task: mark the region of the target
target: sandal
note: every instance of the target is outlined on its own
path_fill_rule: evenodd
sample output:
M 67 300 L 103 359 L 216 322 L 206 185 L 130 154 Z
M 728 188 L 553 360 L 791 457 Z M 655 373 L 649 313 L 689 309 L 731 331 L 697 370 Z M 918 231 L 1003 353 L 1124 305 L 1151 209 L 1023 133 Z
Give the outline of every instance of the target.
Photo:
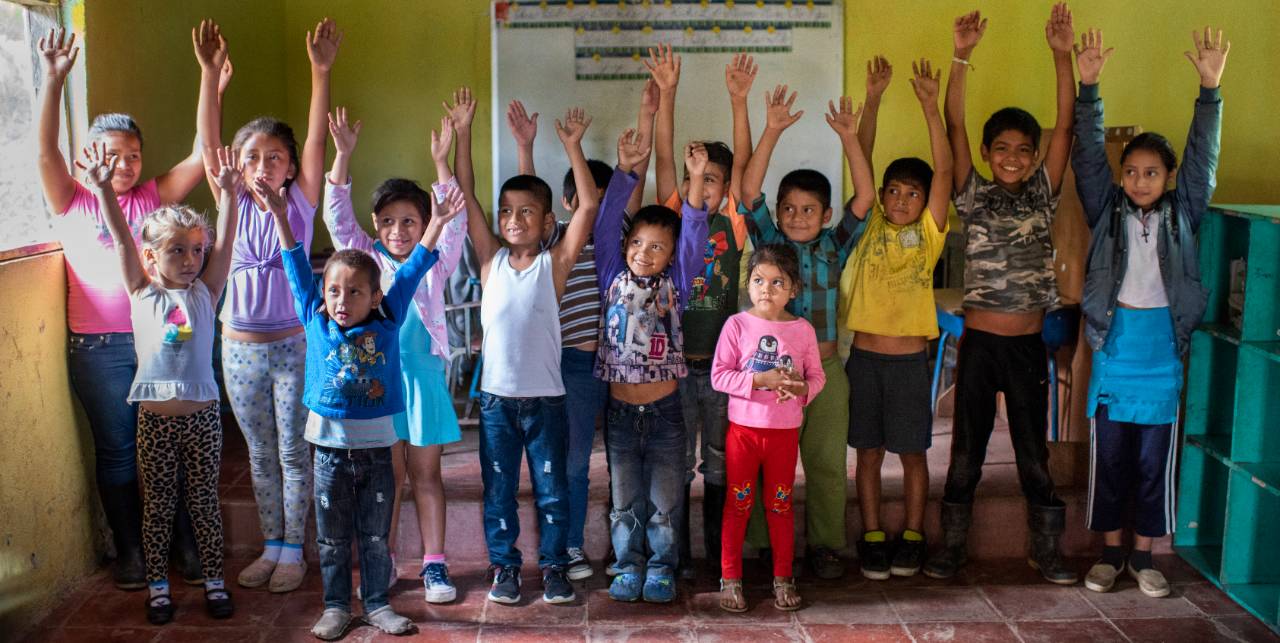
M 216 619 L 225 619 L 231 617 L 234 613 L 235 609 L 229 592 L 225 589 L 206 589 L 205 594 L 205 604 L 206 610 L 210 617 Z
M 149 597 L 145 603 L 146 609 L 146 614 L 148 622 L 154 625 L 163 625 L 172 621 L 174 616 L 175 606 L 171 594 L 160 594 L 158 595 Z
M 781 611 L 794 611 L 800 609 L 801 605 L 801 599 L 797 591 L 795 582 L 793 577 L 774 577 L 773 583 L 774 597 L 774 607 Z
M 720 590 L 719 605 L 723 610 L 735 613 L 747 612 L 748 608 L 743 592 L 742 579 L 726 579 L 722 578 L 720 582 Z

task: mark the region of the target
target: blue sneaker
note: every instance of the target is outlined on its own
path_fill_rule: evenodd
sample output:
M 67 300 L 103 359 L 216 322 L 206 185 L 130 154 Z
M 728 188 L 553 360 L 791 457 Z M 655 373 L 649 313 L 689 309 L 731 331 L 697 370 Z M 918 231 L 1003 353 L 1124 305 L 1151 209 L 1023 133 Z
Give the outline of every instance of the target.
M 639 574 L 633 573 L 620 573 L 614 577 L 609 589 L 609 595 L 611 599 L 624 602 L 634 602 L 640 599 L 642 582 Z
M 643 587 L 643 601 L 653 603 L 668 603 L 674 601 L 676 590 L 674 580 L 672 576 L 665 576 L 654 575 L 646 577 Z
M 456 588 L 451 581 L 447 567 L 444 563 L 435 562 L 426 564 L 420 574 L 423 579 L 425 591 L 425 600 L 429 603 L 448 603 L 456 599 Z

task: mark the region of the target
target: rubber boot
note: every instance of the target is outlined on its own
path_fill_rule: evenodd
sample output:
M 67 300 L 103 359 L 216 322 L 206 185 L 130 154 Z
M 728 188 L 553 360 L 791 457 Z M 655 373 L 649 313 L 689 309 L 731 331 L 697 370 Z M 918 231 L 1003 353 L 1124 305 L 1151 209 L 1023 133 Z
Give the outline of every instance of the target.
M 713 578 L 719 578 L 721 574 L 721 559 L 722 525 L 726 490 L 724 486 L 705 484 L 703 503 L 703 533 L 708 567 L 715 572 Z
M 1059 541 L 1065 527 L 1065 506 L 1028 506 L 1028 522 L 1030 533 L 1030 543 L 1028 563 L 1040 572 L 1045 579 L 1055 584 L 1070 585 L 1077 582 L 1077 574 L 1067 567 L 1059 552 Z
M 949 503 L 943 500 L 941 510 L 941 525 L 943 533 L 943 547 L 930 556 L 922 571 L 927 576 L 937 579 L 947 579 L 953 577 L 960 568 L 967 563 L 967 535 L 972 519 L 972 504 Z
M 691 490 L 691 483 L 686 483 L 683 492 L 683 499 L 679 519 L 680 538 L 679 549 L 679 559 L 678 566 L 679 574 L 682 579 L 690 580 L 696 578 L 696 569 L 692 563 L 690 528 L 690 509 L 689 502 Z
M 186 584 L 195 586 L 202 585 L 205 580 L 199 552 L 185 500 L 181 499 L 177 504 L 171 543 L 170 558 Z
M 141 546 L 141 499 L 136 480 L 125 484 L 101 487 L 100 494 L 108 524 L 111 528 L 116 557 L 112 566 L 113 582 L 118 589 L 137 590 L 147 587 L 145 561 Z

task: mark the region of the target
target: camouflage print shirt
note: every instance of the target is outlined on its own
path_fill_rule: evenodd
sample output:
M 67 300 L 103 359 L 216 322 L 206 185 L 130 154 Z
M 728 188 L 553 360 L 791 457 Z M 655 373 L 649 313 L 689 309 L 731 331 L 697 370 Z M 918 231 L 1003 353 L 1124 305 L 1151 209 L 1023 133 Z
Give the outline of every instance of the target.
M 965 225 L 966 243 L 964 281 L 965 286 L 964 307 L 1016 313 L 1038 311 L 1057 307 L 1058 301 L 1051 235 L 1052 221 L 1060 196 L 1052 193 L 1046 168 L 1042 164 L 1028 180 L 1020 193 L 1012 194 L 994 182 L 983 177 L 974 168 L 954 198 L 957 213 Z

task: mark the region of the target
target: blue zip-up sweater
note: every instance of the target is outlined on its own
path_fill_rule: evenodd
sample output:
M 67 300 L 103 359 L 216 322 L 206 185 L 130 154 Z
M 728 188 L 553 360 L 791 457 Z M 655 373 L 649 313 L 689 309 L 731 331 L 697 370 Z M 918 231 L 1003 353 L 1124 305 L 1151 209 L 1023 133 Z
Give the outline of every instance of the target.
M 1199 324 L 1207 303 L 1207 291 L 1201 284 L 1195 235 L 1215 189 L 1220 137 L 1222 102 L 1219 89 L 1200 89 L 1175 189 L 1166 192 L 1154 206 L 1158 222 L 1158 254 L 1161 273 L 1180 354 L 1186 354 L 1193 329 Z M 1138 208 L 1128 199 L 1121 186 L 1114 183 L 1106 154 L 1103 106 L 1097 85 L 1081 85 L 1075 107 L 1075 139 L 1072 162 L 1078 192 L 1092 235 L 1088 257 L 1082 307 L 1086 320 L 1086 336 L 1094 350 L 1100 350 L 1106 343 L 1127 265 L 1128 242 L 1124 224 L 1125 217 L 1141 215 Z
M 405 411 L 400 365 L 399 332 L 420 281 L 439 258 L 438 252 L 419 245 L 395 273 L 392 285 L 384 295 L 380 313 L 376 310 L 361 324 L 345 329 L 329 318 L 324 309 L 324 299 L 316 285 L 306 250 L 301 244 L 282 252 L 284 269 L 294 297 L 295 309 L 305 328 L 307 346 L 303 402 L 310 410 L 323 417 L 333 419 L 374 419 Z

